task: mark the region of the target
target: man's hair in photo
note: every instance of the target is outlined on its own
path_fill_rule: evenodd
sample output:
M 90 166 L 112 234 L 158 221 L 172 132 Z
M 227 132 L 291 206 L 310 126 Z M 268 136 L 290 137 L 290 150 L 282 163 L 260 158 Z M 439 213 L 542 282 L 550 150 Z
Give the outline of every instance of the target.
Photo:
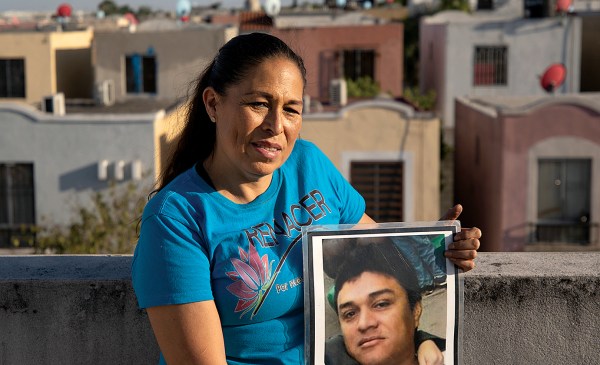
M 337 272 L 335 280 L 334 309 L 337 314 L 338 298 L 339 292 L 345 283 L 357 279 L 363 272 L 370 272 L 389 276 L 395 279 L 406 292 L 411 310 L 414 309 L 415 304 L 421 300 L 421 290 L 419 286 L 416 272 L 410 261 L 404 256 L 399 248 L 391 241 L 368 244 L 363 244 L 349 245 L 348 254 Z

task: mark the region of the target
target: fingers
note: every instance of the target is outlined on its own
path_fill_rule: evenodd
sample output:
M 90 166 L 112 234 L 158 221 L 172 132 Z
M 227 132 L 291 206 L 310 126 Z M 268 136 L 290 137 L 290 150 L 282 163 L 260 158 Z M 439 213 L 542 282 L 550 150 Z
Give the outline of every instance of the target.
M 475 262 L 472 260 L 460 260 L 449 258 L 450 261 L 455 265 L 464 271 L 469 271 L 475 268 Z
M 472 228 L 464 228 L 454 236 L 454 243 L 449 245 L 449 249 L 453 249 L 453 244 L 455 244 L 458 242 L 464 241 L 477 240 L 477 245 L 474 249 L 479 249 L 479 240 L 482 236 L 482 231 L 478 228 L 474 227 Z M 471 247 L 464 248 L 467 249 Z M 456 249 L 461 249 L 460 247 Z
M 455 220 L 459 217 L 462 212 L 463 208 L 461 204 L 456 204 L 456 205 L 449 209 L 448 210 L 440 219 L 441 220 Z
M 464 271 L 468 271 L 474 268 L 475 264 L 474 260 L 477 256 L 477 251 L 480 247 L 480 239 L 482 235 L 481 230 L 477 228 L 465 228 L 455 235 L 453 242 L 448 245 L 448 249 L 445 253 L 445 256 L 453 263 Z
M 450 259 L 461 260 L 474 260 L 477 256 L 477 251 L 473 249 L 466 249 L 458 250 L 454 249 L 452 250 L 448 250 L 444 253 L 446 257 Z

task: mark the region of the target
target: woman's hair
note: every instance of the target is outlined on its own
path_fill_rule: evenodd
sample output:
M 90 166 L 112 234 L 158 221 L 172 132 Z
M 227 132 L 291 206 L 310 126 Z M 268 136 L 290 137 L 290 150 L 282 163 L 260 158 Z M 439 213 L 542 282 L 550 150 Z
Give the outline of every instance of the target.
M 349 253 L 337 272 L 335 280 L 334 309 L 337 313 L 337 301 L 339 293 L 345 283 L 357 279 L 362 273 L 367 272 L 375 273 L 385 275 L 395 279 L 398 283 L 407 293 L 410 309 L 413 310 L 416 303 L 421 300 L 421 290 L 419 286 L 416 272 L 411 262 L 404 256 L 399 248 L 391 241 L 377 243 L 352 245 L 354 246 L 349 249 Z
M 237 36 L 232 39 L 222 46 L 215 57 L 200 75 L 196 82 L 187 113 L 186 123 L 181 133 L 179 141 L 174 152 L 170 155 L 165 168 L 162 172 L 156 192 L 160 190 L 177 176 L 193 166 L 196 162 L 205 160 L 212 154 L 216 140 L 216 130 L 215 123 L 211 122 L 206 110 L 203 100 L 203 92 L 208 87 L 212 87 L 219 95 L 226 95 L 228 88 L 239 83 L 254 68 L 266 60 L 281 57 L 285 58 L 295 63 L 302 75 L 304 84 L 306 84 L 306 71 L 302 58 L 280 39 L 271 35 L 263 33 L 252 33 Z

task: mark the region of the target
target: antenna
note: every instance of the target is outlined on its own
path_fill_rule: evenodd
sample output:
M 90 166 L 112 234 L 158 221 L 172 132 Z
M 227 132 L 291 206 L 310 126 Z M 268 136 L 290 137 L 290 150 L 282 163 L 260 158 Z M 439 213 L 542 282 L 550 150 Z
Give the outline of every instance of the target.
M 540 82 L 541 87 L 547 92 L 552 93 L 559 87 L 563 84 L 566 76 L 566 68 L 564 64 L 560 63 L 556 63 L 549 66 L 541 77 Z
M 271 17 L 278 15 L 281 9 L 281 4 L 280 0 L 266 0 L 264 6 L 264 10 L 267 15 Z

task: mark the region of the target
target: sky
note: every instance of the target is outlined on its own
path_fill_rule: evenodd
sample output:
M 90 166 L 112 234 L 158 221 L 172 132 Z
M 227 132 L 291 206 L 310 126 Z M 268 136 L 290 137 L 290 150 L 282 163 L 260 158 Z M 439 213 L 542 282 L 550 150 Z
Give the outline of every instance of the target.
M 74 11 L 82 10 L 87 11 L 93 11 L 102 0 L 11 0 L 0 0 L 0 12 L 9 11 L 54 11 L 61 4 L 65 2 L 70 4 Z M 113 0 L 118 5 L 128 5 L 136 10 L 140 5 L 145 5 L 149 6 L 153 9 L 170 10 L 175 10 L 177 0 Z M 222 0 L 224 6 L 242 7 L 245 0 Z M 206 6 L 219 0 L 191 0 L 192 5 L 197 5 Z

